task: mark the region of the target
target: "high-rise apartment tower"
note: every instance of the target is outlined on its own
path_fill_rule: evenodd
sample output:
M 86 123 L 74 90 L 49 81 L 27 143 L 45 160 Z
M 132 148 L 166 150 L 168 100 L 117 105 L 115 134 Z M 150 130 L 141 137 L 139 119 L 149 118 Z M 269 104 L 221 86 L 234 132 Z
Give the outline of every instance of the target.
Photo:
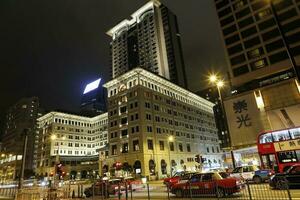
M 156 74 L 161 76 L 182 87 L 187 87 L 187 82 L 185 74 L 184 62 L 181 45 L 181 38 L 179 33 L 176 15 L 175 15 L 165 6 L 158 1 L 152 0 L 132 14 L 130 20 L 124 20 L 109 30 L 107 34 L 112 37 L 111 46 L 111 60 L 112 64 L 111 73 L 111 77 L 115 78 L 127 72 L 136 67 L 141 67 Z

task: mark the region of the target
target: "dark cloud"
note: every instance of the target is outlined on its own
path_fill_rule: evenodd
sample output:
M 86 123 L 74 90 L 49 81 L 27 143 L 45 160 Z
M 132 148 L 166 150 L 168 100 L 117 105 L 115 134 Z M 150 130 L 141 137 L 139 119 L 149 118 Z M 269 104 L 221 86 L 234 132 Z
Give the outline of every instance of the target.
M 1 93 L 0 108 L 1 114 L 10 105 L 23 96 L 35 95 L 40 97 L 43 106 L 48 109 L 61 108 L 77 111 L 84 84 L 101 76 L 108 80 L 109 60 L 109 46 L 110 38 L 104 33 L 110 28 L 125 18 L 129 18 L 130 14 L 148 1 L 140 0 L 58 0 L 54 1 L 36 0 L 17 1 L 13 0 L 1 0 L 0 5 L 0 22 L 1 26 L 0 35 L 1 46 L 0 59 L 0 66 L 1 82 L 0 87 Z M 204 77 L 211 69 L 225 71 L 224 55 L 213 0 L 165 0 L 161 1 L 170 8 L 178 17 L 190 89 L 197 90 L 205 87 Z

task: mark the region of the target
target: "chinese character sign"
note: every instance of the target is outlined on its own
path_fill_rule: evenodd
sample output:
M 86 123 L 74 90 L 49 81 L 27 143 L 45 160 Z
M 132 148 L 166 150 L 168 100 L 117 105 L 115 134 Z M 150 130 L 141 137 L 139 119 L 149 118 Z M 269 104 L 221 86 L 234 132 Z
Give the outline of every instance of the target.
M 248 110 L 248 106 L 246 100 L 239 100 L 234 102 L 233 103 L 233 108 L 234 112 L 236 115 L 236 119 L 237 127 L 240 128 L 244 126 L 244 127 L 248 127 L 252 125 L 250 116 L 249 115 Z

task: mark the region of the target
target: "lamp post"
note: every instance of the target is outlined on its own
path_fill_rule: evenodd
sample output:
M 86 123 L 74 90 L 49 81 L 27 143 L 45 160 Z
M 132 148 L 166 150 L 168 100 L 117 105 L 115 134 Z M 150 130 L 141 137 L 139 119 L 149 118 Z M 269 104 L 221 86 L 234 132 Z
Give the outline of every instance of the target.
M 287 39 L 283 30 L 283 28 L 279 20 L 279 18 L 273 2 L 273 0 L 266 0 L 269 1 L 271 10 L 273 15 L 274 15 L 276 25 L 277 25 L 279 32 L 280 36 L 282 37 L 283 43 L 287 52 L 288 56 L 292 66 L 293 70 L 295 74 L 296 78 L 298 81 L 299 82 L 300 75 L 300 71 L 299 67 L 298 67 L 294 57 L 291 52 L 290 46 L 288 42 L 287 43 Z
M 227 121 L 226 114 L 223 102 L 221 90 L 225 85 L 224 81 L 223 80 L 218 78 L 216 75 L 213 74 L 209 76 L 209 79 L 210 83 L 217 87 L 218 95 L 218 102 L 220 105 L 220 107 L 222 114 L 221 116 L 224 123 L 225 129 L 224 131 L 227 131 L 228 136 L 229 136 L 230 150 L 232 162 L 233 168 L 235 168 L 236 167 L 234 155 L 232 148 L 231 140 L 228 127 Z
M 173 142 L 174 141 L 174 137 L 171 135 L 169 136 L 168 137 L 168 151 L 169 157 L 170 171 L 170 175 L 172 178 L 172 166 L 171 162 L 170 147 L 170 142 Z
M 28 136 L 29 129 L 24 129 L 23 133 L 25 138 L 24 137 L 23 151 L 22 160 L 21 171 L 19 179 L 19 189 L 22 189 L 23 188 L 24 174 L 26 159 L 27 150 Z
M 59 155 L 60 157 L 59 153 L 60 155 L 60 142 L 58 142 L 58 146 L 56 155 L 55 160 L 54 172 L 53 185 L 56 186 L 55 182 L 57 174 L 57 164 L 59 164 L 60 160 Z M 58 137 L 54 134 L 50 136 L 51 140 L 54 142 L 56 141 Z M 60 138 L 63 140 L 65 140 L 65 136 L 64 136 Z

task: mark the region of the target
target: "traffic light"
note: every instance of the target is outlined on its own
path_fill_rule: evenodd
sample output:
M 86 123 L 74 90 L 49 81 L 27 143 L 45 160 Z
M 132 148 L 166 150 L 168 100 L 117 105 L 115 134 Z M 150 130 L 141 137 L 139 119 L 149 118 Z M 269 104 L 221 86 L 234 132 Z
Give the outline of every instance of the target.
M 65 174 L 62 167 L 64 166 L 60 163 L 58 164 L 56 164 L 56 174 L 58 175 L 59 179 Z

